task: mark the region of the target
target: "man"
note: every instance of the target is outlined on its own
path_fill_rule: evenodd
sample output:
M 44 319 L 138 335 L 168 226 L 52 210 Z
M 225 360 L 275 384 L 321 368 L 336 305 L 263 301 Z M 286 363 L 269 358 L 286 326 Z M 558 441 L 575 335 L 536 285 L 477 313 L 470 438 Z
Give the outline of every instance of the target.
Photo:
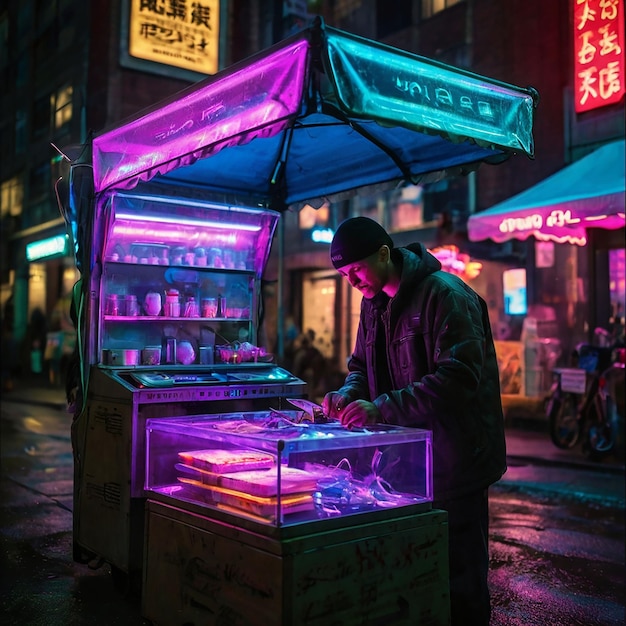
M 489 625 L 491 609 L 488 585 L 488 487 L 501 478 L 506 469 L 505 440 L 497 361 L 485 302 L 458 277 L 442 271 L 440 262 L 419 243 L 396 249 L 389 235 L 379 224 L 369 218 L 355 217 L 340 223 L 331 245 L 331 260 L 334 266 L 363 296 L 356 344 L 348 363 L 348 374 L 341 389 L 326 394 L 322 405 L 326 414 L 338 419 L 348 428 L 379 422 L 423 428 L 433 431 L 433 507 L 448 511 L 450 584 L 452 624 Z

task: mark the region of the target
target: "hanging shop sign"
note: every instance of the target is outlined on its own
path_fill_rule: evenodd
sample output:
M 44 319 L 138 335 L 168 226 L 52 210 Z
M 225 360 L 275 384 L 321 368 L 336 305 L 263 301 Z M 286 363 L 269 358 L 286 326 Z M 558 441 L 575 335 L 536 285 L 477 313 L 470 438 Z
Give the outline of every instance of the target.
M 571 0 L 573 15 L 575 110 L 580 113 L 619 102 L 626 92 L 625 51 L 624 0 Z
M 62 256 L 68 254 L 68 237 L 65 235 L 58 235 L 26 244 L 26 257 L 29 262 L 32 262 L 52 257 Z
M 151 63 L 156 73 L 163 73 L 164 68 L 171 73 L 171 67 L 196 74 L 209 75 L 215 74 L 219 68 L 220 0 L 206 0 L 190 3 L 159 0 L 148 2 L 144 0 L 126 0 L 122 31 L 128 37 L 121 55 L 123 64 L 135 68 L 138 63 L 146 70 L 145 62 Z

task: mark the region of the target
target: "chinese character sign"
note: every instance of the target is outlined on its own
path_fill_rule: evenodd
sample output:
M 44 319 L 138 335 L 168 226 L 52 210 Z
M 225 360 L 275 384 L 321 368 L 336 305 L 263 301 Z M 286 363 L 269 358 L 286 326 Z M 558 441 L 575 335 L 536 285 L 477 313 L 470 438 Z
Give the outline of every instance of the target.
M 219 0 L 131 0 L 130 5 L 129 36 L 129 56 L 205 74 L 215 74 L 218 70 L 220 11 Z
M 573 7 L 574 45 L 574 65 L 575 111 L 580 113 L 618 102 L 625 94 L 625 51 L 624 0 L 571 0 Z

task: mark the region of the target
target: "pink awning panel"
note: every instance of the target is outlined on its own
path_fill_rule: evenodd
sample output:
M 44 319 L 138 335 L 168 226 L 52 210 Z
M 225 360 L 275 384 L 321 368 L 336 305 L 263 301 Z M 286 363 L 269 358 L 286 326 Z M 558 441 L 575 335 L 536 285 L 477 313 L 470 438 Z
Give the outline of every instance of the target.
M 209 81 L 202 89 L 195 86 L 185 95 L 178 95 L 176 100 L 116 129 L 96 137 L 93 142 L 93 159 L 95 192 L 114 186 L 124 188 L 123 181 L 129 181 L 129 186 L 134 186 L 133 178 L 138 177 L 148 180 L 182 166 L 188 165 L 230 146 L 248 143 L 256 137 L 270 137 L 281 131 L 291 117 L 299 113 L 306 73 L 305 69 L 309 42 L 303 38 L 252 65 L 248 64 L 226 76 L 220 75 L 219 81 Z

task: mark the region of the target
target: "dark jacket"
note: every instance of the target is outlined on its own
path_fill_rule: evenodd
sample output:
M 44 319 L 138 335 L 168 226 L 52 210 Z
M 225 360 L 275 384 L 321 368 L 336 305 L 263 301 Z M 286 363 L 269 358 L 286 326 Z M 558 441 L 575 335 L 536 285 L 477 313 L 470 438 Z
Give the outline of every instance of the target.
M 348 375 L 340 392 L 350 400 L 361 398 L 374 402 L 386 423 L 432 430 L 433 452 L 433 485 L 435 501 L 457 498 L 484 489 L 501 478 L 506 469 L 504 426 L 497 361 L 485 301 L 459 278 L 441 270 L 441 263 L 418 243 L 391 251 L 394 264 L 402 267 L 400 288 L 392 300 L 382 292 L 370 300 L 363 298 L 355 348 L 348 364 Z M 376 353 L 376 334 L 380 324 L 384 325 L 385 343 L 391 378 L 390 389 L 381 389 L 380 361 Z

